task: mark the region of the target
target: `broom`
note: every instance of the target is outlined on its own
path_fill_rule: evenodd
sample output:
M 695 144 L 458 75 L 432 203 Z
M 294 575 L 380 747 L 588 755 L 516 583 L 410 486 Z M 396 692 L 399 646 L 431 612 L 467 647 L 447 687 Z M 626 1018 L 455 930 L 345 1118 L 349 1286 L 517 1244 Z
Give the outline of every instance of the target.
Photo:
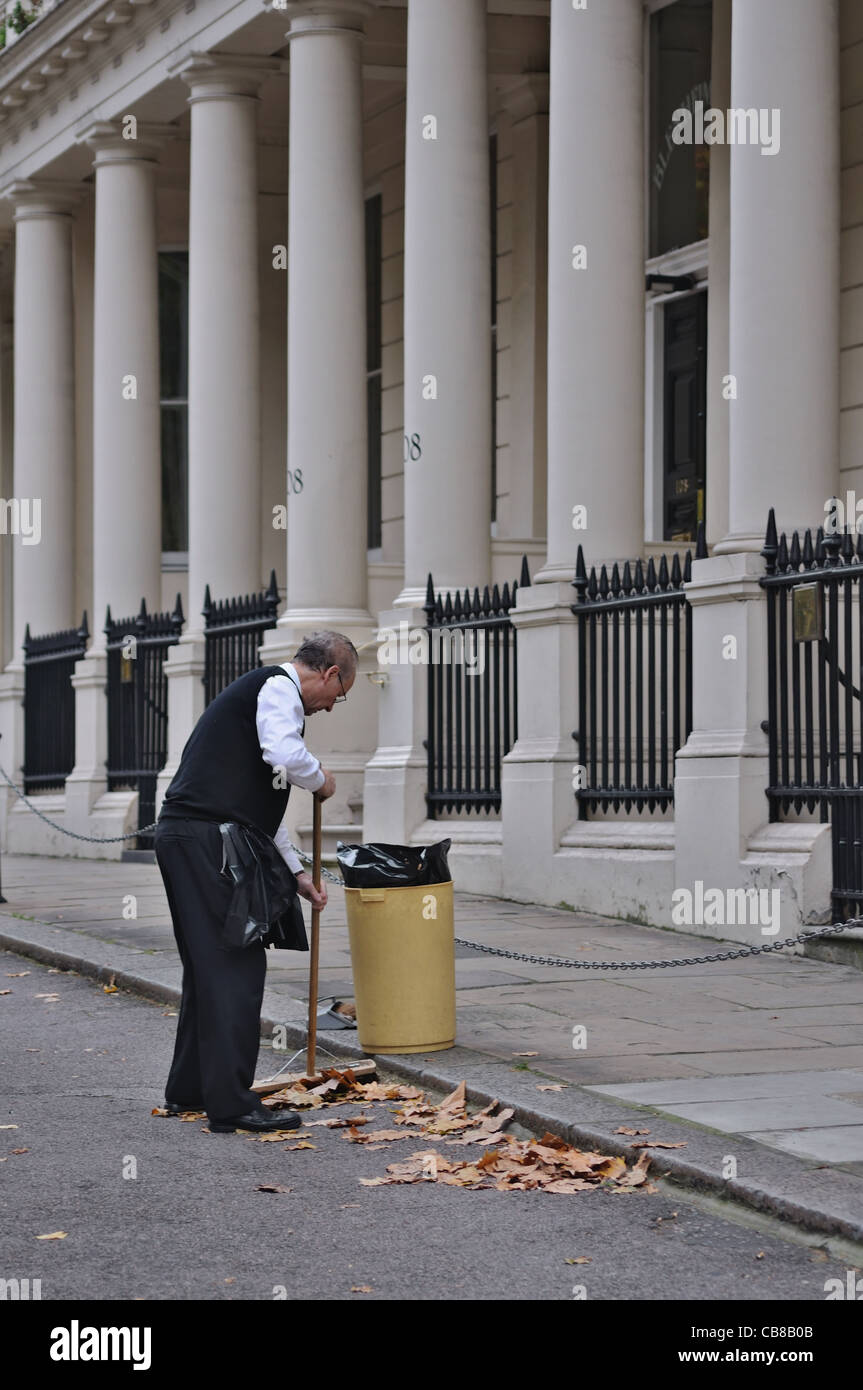
M 255 1083 L 252 1089 L 260 1096 L 268 1095 L 302 1080 L 320 1083 L 324 1078 L 316 1069 L 318 974 L 319 968 L 320 920 L 320 909 L 313 905 L 311 919 L 310 964 L 306 1074 L 296 1073 L 268 1081 Z M 321 882 L 322 841 L 321 802 L 315 794 L 313 800 L 313 858 L 312 877 L 315 889 L 320 892 Z M 366 1081 L 374 1079 L 376 1072 L 376 1063 L 372 1058 L 360 1061 L 345 1063 L 359 1080 Z

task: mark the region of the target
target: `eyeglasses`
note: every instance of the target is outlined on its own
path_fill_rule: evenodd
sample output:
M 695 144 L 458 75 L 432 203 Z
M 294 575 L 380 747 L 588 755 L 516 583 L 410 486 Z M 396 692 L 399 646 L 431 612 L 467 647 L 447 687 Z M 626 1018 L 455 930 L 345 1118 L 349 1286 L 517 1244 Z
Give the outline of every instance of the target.
M 347 697 L 342 680 L 340 672 L 337 671 L 338 678 L 342 693 L 334 698 L 334 703 L 341 703 L 346 701 Z

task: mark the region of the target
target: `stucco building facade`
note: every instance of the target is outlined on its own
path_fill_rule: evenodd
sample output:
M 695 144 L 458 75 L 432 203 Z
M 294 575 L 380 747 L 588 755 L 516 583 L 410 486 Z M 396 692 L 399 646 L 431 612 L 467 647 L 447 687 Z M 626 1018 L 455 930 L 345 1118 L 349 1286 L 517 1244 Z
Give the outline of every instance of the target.
M 114 836 L 135 826 L 137 792 L 108 789 L 105 616 L 171 610 L 179 593 L 186 622 L 166 661 L 169 717 L 162 792 L 203 703 L 203 602 L 261 591 L 275 569 L 281 613 L 261 644 L 264 662 L 285 661 L 311 627 L 344 630 L 361 650 L 361 671 L 347 708 L 309 728 L 310 743 L 337 775 L 339 792 L 326 806 L 327 838 L 423 841 L 450 834 L 459 886 L 669 925 L 676 886 L 780 887 L 787 928 L 830 908 L 830 825 L 809 814 L 769 820 L 763 540 L 770 507 L 781 531 L 823 525 L 827 499 L 863 488 L 863 9 L 853 0 L 316 0 L 278 5 L 252 0 L 47 0 L 0 54 L 0 464 L 8 527 L 2 541 L 0 761 L 20 784 L 24 742 L 24 635 L 72 629 L 87 610 L 92 640 L 75 670 L 75 759 L 63 786 L 38 795 L 46 815 L 78 834 Z M 580 814 L 573 779 L 579 699 L 579 638 L 572 583 L 580 544 L 588 567 L 693 550 L 701 521 L 709 554 L 692 565 L 692 727 L 676 757 L 673 804 Z M 401 622 L 424 627 L 427 577 L 439 593 L 518 579 L 523 555 L 531 573 L 510 614 L 518 645 L 518 738 L 502 760 L 500 810 L 427 815 L 427 685 L 422 667 L 378 661 L 380 631 Z M 120 847 L 69 840 L 3 792 L 3 845 L 25 853 L 120 854 Z M 678 141 L 681 108 L 702 121 L 705 109 L 756 113 L 715 143 Z M 307 849 L 311 810 L 298 795 L 288 812 L 297 841 Z M 749 940 L 752 927 L 694 928 Z

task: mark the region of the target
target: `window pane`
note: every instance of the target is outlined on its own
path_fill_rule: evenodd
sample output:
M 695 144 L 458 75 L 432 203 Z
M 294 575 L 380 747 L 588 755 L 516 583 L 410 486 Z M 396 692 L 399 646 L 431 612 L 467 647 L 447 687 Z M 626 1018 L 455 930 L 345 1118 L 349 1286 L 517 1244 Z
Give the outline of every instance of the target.
M 188 550 L 187 461 L 187 430 L 188 408 L 186 404 L 161 406 L 162 499 L 162 551 L 183 552 Z
M 673 143 L 674 111 L 687 107 L 692 112 L 697 101 L 703 102 L 705 112 L 710 104 L 710 76 L 712 0 L 680 0 L 652 15 L 650 71 L 651 96 L 650 169 L 650 252 L 652 256 L 704 239 L 708 234 L 709 145 Z
M 188 395 L 188 252 L 161 252 L 159 256 L 160 394 L 163 399 L 185 399 Z

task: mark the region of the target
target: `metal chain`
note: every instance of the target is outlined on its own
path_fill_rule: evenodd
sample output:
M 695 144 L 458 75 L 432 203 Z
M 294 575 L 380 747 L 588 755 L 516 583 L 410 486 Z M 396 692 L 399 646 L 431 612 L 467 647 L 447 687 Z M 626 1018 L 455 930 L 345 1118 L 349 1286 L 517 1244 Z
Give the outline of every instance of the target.
M 854 926 L 863 926 L 863 916 L 802 933 L 782 941 L 690 958 L 650 961 L 588 961 L 512 951 L 457 938 L 453 944 L 486 954 L 532 964 L 576 969 L 609 970 L 666 968 L 719 962 L 778 951 L 820 936 L 836 934 Z M 0 765 L 0 774 L 16 794 L 33 812 L 54 829 L 73 838 L 93 843 L 113 843 L 136 837 L 156 828 L 159 821 L 117 837 L 103 837 L 89 836 L 70 831 L 49 819 L 25 796 Z M 340 886 L 344 886 L 343 879 L 321 865 L 321 876 Z M 313 865 L 313 859 L 291 844 L 300 861 Z
M 0 772 L 7 783 L 21 800 L 41 819 L 51 827 L 73 838 L 92 843 L 114 843 L 137 837 L 154 829 L 158 821 L 151 824 L 115 837 L 102 837 L 86 835 L 71 831 L 51 820 L 31 802 L 6 773 L 5 769 L 0 766 Z
M 737 959 L 786 949 L 798 943 L 820 936 L 834 934 L 855 926 L 863 926 L 863 918 L 859 917 L 843 923 L 834 924 L 787 938 L 782 941 L 690 958 L 650 961 L 588 961 L 511 951 L 456 938 L 454 944 L 488 954 L 538 965 L 599 970 L 648 969 L 696 965 Z

